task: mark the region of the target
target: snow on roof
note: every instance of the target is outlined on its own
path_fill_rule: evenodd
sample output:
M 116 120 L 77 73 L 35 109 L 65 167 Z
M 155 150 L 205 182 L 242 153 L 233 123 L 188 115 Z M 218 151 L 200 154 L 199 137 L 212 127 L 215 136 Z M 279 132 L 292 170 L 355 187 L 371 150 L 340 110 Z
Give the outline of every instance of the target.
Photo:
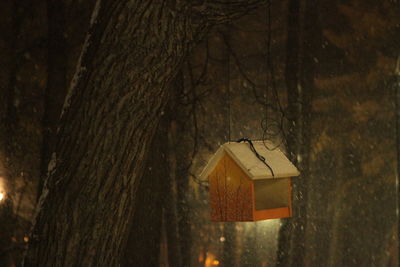
M 247 174 L 249 178 L 254 179 L 283 178 L 297 176 L 300 174 L 296 167 L 288 160 L 282 151 L 277 148 L 273 150 L 268 150 L 262 141 L 254 141 L 252 142 L 257 153 L 264 157 L 266 162 L 272 169 L 274 173 L 274 178 L 268 167 L 251 151 L 249 143 L 243 143 L 231 142 L 223 144 L 212 157 L 207 164 L 200 175 L 201 179 L 207 179 L 209 175 L 216 166 L 224 154 L 225 151 L 243 170 Z M 274 145 L 269 142 L 265 142 L 268 147 L 274 147 Z

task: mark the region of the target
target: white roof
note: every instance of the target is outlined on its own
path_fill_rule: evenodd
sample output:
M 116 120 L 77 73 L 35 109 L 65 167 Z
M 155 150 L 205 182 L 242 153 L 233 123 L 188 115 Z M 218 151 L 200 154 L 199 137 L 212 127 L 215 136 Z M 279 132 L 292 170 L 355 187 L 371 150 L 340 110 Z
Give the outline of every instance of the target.
M 250 148 L 250 144 L 246 142 L 239 143 L 235 142 L 231 142 L 223 144 L 212 157 L 207 164 L 200 175 L 201 179 L 207 179 L 209 174 L 211 173 L 225 152 L 239 165 L 248 176 L 249 178 L 254 179 L 283 178 L 297 176 L 300 174 L 296 167 L 288 160 L 282 151 L 277 148 L 273 150 L 270 150 L 266 148 L 263 141 L 252 141 L 252 142 L 257 153 L 264 157 L 266 162 L 272 169 L 274 173 L 274 178 L 270 170 L 261 160 L 257 158 L 254 152 Z M 269 142 L 264 142 L 268 147 L 272 148 L 275 146 Z

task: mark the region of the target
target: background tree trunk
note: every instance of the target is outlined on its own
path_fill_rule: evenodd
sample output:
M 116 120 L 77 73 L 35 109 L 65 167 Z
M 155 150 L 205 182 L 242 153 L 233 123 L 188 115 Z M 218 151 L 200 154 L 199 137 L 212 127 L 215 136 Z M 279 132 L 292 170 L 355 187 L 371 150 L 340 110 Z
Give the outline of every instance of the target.
M 287 56 L 285 76 L 286 80 L 288 103 L 288 116 L 289 124 L 288 147 L 291 159 L 299 168 L 301 172 L 301 177 L 309 177 L 310 173 L 310 155 L 312 128 L 311 123 L 313 118 L 312 107 L 316 63 L 318 58 L 318 52 L 321 45 L 321 33 L 319 18 L 319 6 L 317 2 L 313 0 L 306 0 L 303 9 L 297 1 L 289 1 L 288 11 L 288 25 Z M 298 264 L 303 265 L 305 260 L 304 257 L 306 248 L 305 233 L 307 225 L 307 196 L 308 192 L 307 179 L 300 179 L 293 179 L 294 218 L 284 220 L 280 231 L 278 255 L 278 266 L 293 266 Z M 300 47 L 300 39 L 302 43 Z
M 237 225 L 233 222 L 225 222 L 224 225 L 223 235 L 225 239 L 223 247 L 222 259 L 221 262 L 223 267 L 226 267 L 235 266 L 236 254 L 236 232 L 235 225 Z
M 299 72 L 300 64 L 300 37 L 301 21 L 300 10 L 301 6 L 299 1 L 295 0 L 288 0 L 288 23 L 287 30 L 286 53 L 285 76 L 285 80 L 287 92 L 287 114 L 288 124 L 287 147 L 290 160 L 297 166 L 297 160 L 299 153 L 300 144 L 299 143 L 301 136 L 298 130 L 300 123 L 300 114 L 302 102 L 300 100 L 300 94 L 299 90 L 300 86 Z M 279 237 L 277 253 L 277 266 L 289 266 L 290 258 L 292 247 L 291 237 L 295 227 L 291 219 L 282 219 L 282 225 L 279 232 Z M 296 185 L 296 181 L 294 181 L 293 190 L 293 196 L 297 195 L 298 189 Z
M 301 59 L 301 63 L 300 86 L 301 94 L 300 98 L 302 103 L 300 114 L 301 121 L 299 127 L 300 134 L 299 153 L 300 158 L 297 165 L 301 173 L 301 177 L 310 177 L 312 172 L 310 167 L 311 165 L 312 144 L 313 132 L 312 122 L 314 119 L 314 113 L 312 107 L 314 96 L 317 64 L 322 43 L 322 34 L 319 11 L 320 7 L 319 2 L 315 0 L 306 0 L 304 8 L 303 36 L 302 40 L 303 44 L 303 51 Z M 291 265 L 300 264 L 307 266 L 306 245 L 306 232 L 309 214 L 308 209 L 308 191 L 310 187 L 309 180 L 300 178 L 295 180 L 294 185 L 296 186 L 295 195 L 297 206 L 294 212 L 297 217 L 295 223 L 296 227 L 293 230 L 293 238 L 291 246 L 293 250 L 291 257 Z M 325 249 L 321 247 L 320 250 Z
M 0 203 L 0 244 L 0 266 L 19 266 L 25 246 L 24 237 L 28 235 L 35 204 L 38 179 L 38 173 L 40 162 L 41 128 L 37 126 L 40 122 L 42 114 L 42 97 L 46 81 L 46 48 L 45 44 L 46 28 L 46 19 L 40 19 L 46 16 L 45 7 L 45 1 L 41 0 L 35 2 L 23 0 L 19 1 L 13 0 L 0 2 L 0 104 L 0 192 L 4 195 Z

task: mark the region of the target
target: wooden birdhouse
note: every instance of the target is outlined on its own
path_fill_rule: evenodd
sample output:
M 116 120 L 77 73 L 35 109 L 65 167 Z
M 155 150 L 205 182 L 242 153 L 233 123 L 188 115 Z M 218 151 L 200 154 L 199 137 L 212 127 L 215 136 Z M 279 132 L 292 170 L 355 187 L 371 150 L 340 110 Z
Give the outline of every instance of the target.
M 211 213 L 211 219 L 214 221 L 254 221 L 279 218 L 290 217 L 292 212 L 291 201 L 291 178 L 299 175 L 299 171 L 286 157 L 279 149 L 271 150 L 267 149 L 262 141 L 252 141 L 253 147 L 248 143 L 240 143 L 230 142 L 222 145 L 208 163 L 200 175 L 203 180 L 208 178 L 209 182 Z M 260 160 L 260 156 L 265 158 L 265 162 Z

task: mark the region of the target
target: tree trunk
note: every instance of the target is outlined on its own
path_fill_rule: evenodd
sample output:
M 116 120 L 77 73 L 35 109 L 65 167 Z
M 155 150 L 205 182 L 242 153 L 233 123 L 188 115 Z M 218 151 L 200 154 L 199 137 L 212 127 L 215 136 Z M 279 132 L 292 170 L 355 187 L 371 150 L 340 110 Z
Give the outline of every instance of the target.
M 167 102 L 169 93 L 167 89 L 174 78 L 192 45 L 208 32 L 213 23 L 223 22 L 239 15 L 259 5 L 261 1 L 237 1 L 228 8 L 225 2 L 210 3 L 206 2 L 193 7 L 184 1 L 102 1 L 98 0 L 93 15 L 89 32 L 78 68 L 65 103 L 55 156 L 50 165 L 50 174 L 44 186 L 26 260 L 26 266 L 117 266 L 124 251 L 131 217 L 134 209 L 138 179 L 142 174 L 148 148 L 161 115 Z
M 48 181 L 42 198 L 44 202 L 38 215 L 32 238 L 34 242 L 31 246 L 27 260 L 28 266 L 116 266 L 123 249 L 128 229 L 128 222 L 133 210 L 136 182 L 142 171 L 147 147 L 168 97 L 167 88 L 189 46 L 182 38 L 187 34 L 187 19 L 155 4 L 124 3 L 115 4 L 105 3 L 98 8 L 99 15 L 96 27 L 92 27 L 90 42 L 82 59 L 82 67 L 78 71 L 79 79 L 69 101 L 71 106 L 65 110 L 59 135 L 59 142 L 56 151 L 56 166 Z M 162 30 L 158 27 L 162 19 Z
M 191 266 L 191 244 L 190 211 L 189 200 L 187 196 L 189 188 L 189 181 L 190 177 L 189 170 L 193 156 L 193 146 L 191 143 L 192 139 L 187 138 L 191 132 L 188 123 L 192 123 L 190 119 L 187 118 L 189 113 L 192 117 L 194 111 L 184 107 L 181 102 L 177 100 L 176 102 L 177 108 L 175 114 L 175 123 L 174 131 L 171 131 L 172 144 L 175 148 L 173 151 L 173 156 L 176 164 L 175 167 L 176 199 L 177 200 L 175 204 L 178 217 L 177 216 L 180 253 L 182 261 L 182 266 Z M 181 72 L 176 81 L 176 86 L 177 90 L 176 99 L 182 99 L 182 96 L 189 91 L 185 87 L 185 75 Z M 192 105 L 197 105 L 194 101 Z
M 187 197 L 187 193 L 189 189 L 189 169 L 191 164 L 191 160 L 189 153 L 193 158 L 193 146 L 191 143 L 192 139 L 188 138 L 191 132 L 187 129 L 188 120 L 191 124 L 188 114 L 190 118 L 193 111 L 184 106 L 180 100 L 187 92 L 184 79 L 185 75 L 181 72 L 175 81 L 174 86 L 176 89 L 174 97 L 175 101 L 172 104 L 170 113 L 171 123 L 168 133 L 169 139 L 169 154 L 170 172 L 168 178 L 168 197 L 166 200 L 165 217 L 166 221 L 165 224 L 168 230 L 167 236 L 168 238 L 168 258 L 170 266 L 190 266 L 191 262 L 191 238 L 189 201 Z
M 225 238 L 225 241 L 223 245 L 222 259 L 221 262 L 222 266 L 225 267 L 235 266 L 236 252 L 236 232 L 235 225 L 237 225 L 233 222 L 226 222 L 225 224 L 224 222 L 224 227 L 223 234 Z
M 183 267 L 182 258 L 180 246 L 179 226 L 178 201 L 178 189 L 176 169 L 176 148 L 170 146 L 174 146 L 176 131 L 176 126 L 177 124 L 175 118 L 171 123 L 170 128 L 168 132 L 169 146 L 170 151 L 169 156 L 170 171 L 167 178 L 168 183 L 166 188 L 167 192 L 165 202 L 166 202 L 164 212 L 164 219 L 166 230 L 166 234 L 168 250 L 168 262 L 170 266 Z
M 291 256 L 293 266 L 299 264 L 306 266 L 307 262 L 306 248 L 307 240 L 306 231 L 310 213 L 307 209 L 308 205 L 308 188 L 315 188 L 309 185 L 312 175 L 310 168 L 310 157 L 312 149 L 311 142 L 313 136 L 313 132 L 312 122 L 314 118 L 313 113 L 312 106 L 315 88 L 315 80 L 320 49 L 322 44 L 322 36 L 321 23 L 319 19 L 320 8 L 319 1 L 315 0 L 306 0 L 304 8 L 303 41 L 303 52 L 301 60 L 301 91 L 301 100 L 302 102 L 300 128 L 301 135 L 300 144 L 300 151 L 301 161 L 298 161 L 298 166 L 301 172 L 301 177 L 295 180 L 294 184 L 296 193 L 295 197 L 297 201 L 297 206 L 294 210 L 294 214 L 296 214 L 295 227 L 293 230 L 292 247 L 293 250 Z M 313 251 L 313 253 L 323 255 L 322 251 L 328 248 L 319 248 L 320 252 Z M 303 177 L 308 177 L 308 179 L 300 179 Z
M 167 148 L 168 140 L 166 134 L 170 121 L 165 115 L 162 121 L 161 121 L 151 147 L 150 154 L 148 158 L 145 171 L 137 192 L 135 202 L 137 207 L 134 211 L 133 220 L 125 253 L 121 266 L 142 266 L 155 267 L 159 266 L 159 258 L 161 237 L 162 221 L 162 213 L 165 201 L 166 176 L 168 176 L 169 168 L 167 158 Z
M 189 174 L 187 168 L 186 168 L 188 160 L 184 155 L 179 162 L 181 166 L 177 165 L 177 184 L 178 202 L 177 200 L 178 221 L 180 242 L 180 246 L 182 261 L 182 266 L 190 266 L 191 260 L 191 236 L 189 206 L 187 195 L 189 188 Z
M 315 85 L 314 84 L 317 54 L 321 45 L 321 33 L 318 16 L 319 8 L 317 1 L 313 0 L 306 0 L 303 10 L 297 1 L 289 1 L 288 40 L 286 70 L 286 80 L 288 96 L 289 129 L 288 148 L 291 155 L 291 159 L 299 167 L 302 177 L 309 177 L 310 173 L 309 167 L 310 155 L 312 111 L 312 102 Z M 296 179 L 293 180 L 293 210 L 294 218 L 284 221 L 280 231 L 277 266 L 284 266 L 305 265 L 306 239 L 305 233 L 307 224 L 307 202 L 308 188 L 306 183 L 308 179 Z M 304 28 L 300 37 L 300 27 Z M 300 40 L 302 40 L 302 47 L 300 47 Z M 301 18 L 302 10 L 304 14 Z
M 258 251 L 259 250 L 257 242 L 257 224 L 254 224 L 243 237 L 244 241 L 244 247 L 241 256 L 241 260 L 240 267 L 246 267 L 261 266 L 261 263 Z
M 400 177 L 400 53 L 397 58 L 397 62 L 395 72 L 394 96 L 395 100 L 396 124 L 396 144 L 397 148 L 396 153 L 397 151 L 397 175 L 396 179 L 398 184 Z M 399 199 L 400 193 L 400 188 L 398 185 L 397 188 L 397 193 Z M 400 232 L 400 224 L 398 224 L 397 227 L 397 234 L 399 234 Z M 399 252 L 397 252 L 397 255 L 399 255 Z M 399 206 L 396 207 L 399 208 Z M 398 258 L 397 261 L 399 261 Z
M 288 0 L 288 19 L 286 49 L 285 79 L 287 91 L 287 100 L 288 104 L 287 111 L 288 124 L 287 147 L 290 160 L 297 165 L 297 157 L 299 154 L 299 148 L 300 134 L 299 130 L 301 105 L 299 88 L 300 88 L 299 72 L 300 36 L 300 2 L 296 0 Z M 281 229 L 280 227 L 277 254 L 277 266 L 289 266 L 292 244 L 291 239 L 294 227 L 293 220 L 291 219 L 283 219 Z M 297 187 L 293 186 L 293 196 L 297 195 Z
M 397 81 L 395 92 L 396 100 L 395 98 L 396 116 L 396 131 L 397 159 L 397 174 L 396 179 L 398 184 L 399 183 L 400 175 L 400 56 L 399 56 L 397 61 L 398 67 L 396 75 Z M 397 251 L 393 253 L 395 255 L 391 255 L 390 260 L 390 261 L 394 263 L 390 266 L 395 266 L 397 262 L 398 265 L 399 263 L 399 257 L 400 253 L 398 249 L 399 243 L 399 239 L 396 240 L 398 241 L 393 241 L 393 247 L 394 247 L 393 251 Z M 400 231 L 400 225 L 398 222 L 397 227 L 397 229 L 393 231 L 396 232 L 397 230 L 397 235 L 399 235 Z M 400 193 L 400 188 L 398 185 L 397 187 L 397 199 L 399 199 Z M 397 209 L 399 209 L 399 204 L 397 204 Z M 398 214 L 397 217 L 398 219 Z
M 67 86 L 67 82 L 66 78 L 67 72 L 67 57 L 65 31 L 65 5 L 64 0 L 47 0 L 48 39 L 47 74 L 47 83 L 44 98 L 43 131 L 43 138 L 41 156 L 40 177 L 38 189 L 38 198 L 43 186 L 44 178 L 46 177 L 48 164 L 51 158 L 51 154 L 54 150 L 56 142 L 56 129 L 60 114 L 63 100 L 65 97 Z

